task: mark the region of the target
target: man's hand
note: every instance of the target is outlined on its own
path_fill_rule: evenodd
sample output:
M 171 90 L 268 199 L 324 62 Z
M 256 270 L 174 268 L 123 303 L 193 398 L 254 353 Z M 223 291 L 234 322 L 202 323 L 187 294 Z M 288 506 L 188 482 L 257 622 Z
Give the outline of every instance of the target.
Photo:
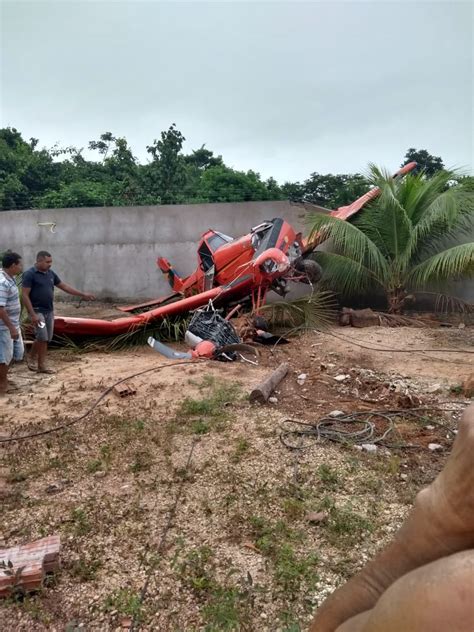
M 17 340 L 19 337 L 19 333 L 16 327 L 14 326 L 10 326 L 9 329 L 11 337 L 13 340 Z
M 87 301 L 93 301 L 96 299 L 95 295 L 91 294 L 89 294 L 85 293 L 81 295 L 82 298 Z
M 36 313 L 32 313 L 34 314 L 30 314 L 30 318 L 31 322 L 35 327 L 39 325 L 40 319 Z

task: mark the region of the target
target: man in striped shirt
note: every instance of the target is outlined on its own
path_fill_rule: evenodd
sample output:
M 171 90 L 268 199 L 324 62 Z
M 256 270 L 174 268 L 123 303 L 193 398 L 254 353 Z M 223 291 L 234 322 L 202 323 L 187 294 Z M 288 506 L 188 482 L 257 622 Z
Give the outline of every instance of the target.
M 2 259 L 2 269 L 0 273 L 0 397 L 5 395 L 8 387 L 7 376 L 9 366 L 12 360 L 19 361 L 23 359 L 24 348 L 20 328 L 20 321 L 21 307 L 18 289 L 15 280 L 15 276 L 22 272 L 23 267 L 21 255 L 13 252 L 7 252 Z

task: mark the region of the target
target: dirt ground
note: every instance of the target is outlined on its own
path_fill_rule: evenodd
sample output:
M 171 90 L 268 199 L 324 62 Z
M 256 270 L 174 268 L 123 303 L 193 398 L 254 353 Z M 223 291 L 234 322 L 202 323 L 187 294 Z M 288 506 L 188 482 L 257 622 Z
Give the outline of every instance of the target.
M 4 476 L 0 546 L 11 546 L 52 534 L 60 534 L 62 569 L 38 594 L 0 602 L 2 630 L 122 630 L 131 628 L 174 632 L 231 630 L 295 632 L 306 629 L 315 609 L 330 592 L 363 565 L 399 526 L 417 491 L 434 477 L 445 461 L 460 414 L 467 403 L 459 386 L 473 371 L 473 347 L 474 329 L 423 329 L 374 327 L 365 329 L 335 328 L 325 334 L 314 332 L 292 339 L 290 345 L 261 349 L 258 364 L 206 362 L 174 365 L 146 347 L 108 353 L 59 349 L 51 351 L 51 362 L 59 373 L 42 376 L 19 364 L 12 370 L 12 392 L 0 407 L 0 438 L 29 434 L 78 420 L 117 380 L 142 372 L 128 381 L 137 392 L 123 399 L 110 392 L 85 418 L 61 430 L 25 441 L 0 444 L 1 470 Z M 366 413 L 379 437 L 388 429 L 386 418 L 368 415 L 371 410 L 383 411 L 400 409 L 392 430 L 373 454 L 351 444 L 281 433 L 297 428 L 287 419 L 313 423 L 335 410 Z M 249 390 L 284 361 L 289 362 L 290 371 L 266 406 L 248 403 Z M 290 450 L 281 439 L 305 449 Z M 324 513 L 319 523 L 311 514 Z M 430 409 L 410 413 L 410 407 Z

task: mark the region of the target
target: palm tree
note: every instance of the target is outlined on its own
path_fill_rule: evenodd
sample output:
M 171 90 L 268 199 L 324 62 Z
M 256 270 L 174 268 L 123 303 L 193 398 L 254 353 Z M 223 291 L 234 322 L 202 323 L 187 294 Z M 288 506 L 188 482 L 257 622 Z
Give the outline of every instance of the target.
M 450 186 L 458 175 L 452 171 L 441 171 L 429 179 L 423 174 L 409 175 L 401 179 L 394 179 L 385 171 L 370 165 L 370 182 L 381 189 L 380 195 L 351 223 L 326 215 L 313 213 L 309 217 L 310 239 L 318 237 L 319 244 L 329 239 L 326 251 L 316 251 L 313 256 L 324 267 L 323 284 L 347 297 L 356 295 L 384 293 L 390 313 L 400 312 L 408 298 L 418 291 L 437 290 L 446 282 L 474 276 L 474 243 L 461 243 L 467 234 L 472 237 L 474 226 L 474 194 L 458 186 Z

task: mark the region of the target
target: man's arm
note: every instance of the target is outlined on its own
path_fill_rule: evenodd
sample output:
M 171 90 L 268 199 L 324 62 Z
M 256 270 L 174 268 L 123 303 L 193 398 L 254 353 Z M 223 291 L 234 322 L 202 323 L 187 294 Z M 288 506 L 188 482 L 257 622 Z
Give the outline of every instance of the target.
M 31 301 L 30 297 L 31 287 L 26 287 L 22 286 L 22 294 L 23 304 L 27 310 L 30 317 L 32 323 L 36 326 L 39 322 L 39 319 L 34 310 Z
M 84 299 L 90 301 L 95 300 L 95 296 L 91 294 L 82 292 L 83 291 L 78 290 L 67 284 L 62 281 L 56 285 L 62 290 L 67 293 L 75 296 L 79 296 Z
M 4 306 L 0 306 L 0 320 L 2 320 L 10 331 L 11 338 L 15 340 L 18 339 L 19 335 L 17 328 L 14 326 L 8 315 Z

